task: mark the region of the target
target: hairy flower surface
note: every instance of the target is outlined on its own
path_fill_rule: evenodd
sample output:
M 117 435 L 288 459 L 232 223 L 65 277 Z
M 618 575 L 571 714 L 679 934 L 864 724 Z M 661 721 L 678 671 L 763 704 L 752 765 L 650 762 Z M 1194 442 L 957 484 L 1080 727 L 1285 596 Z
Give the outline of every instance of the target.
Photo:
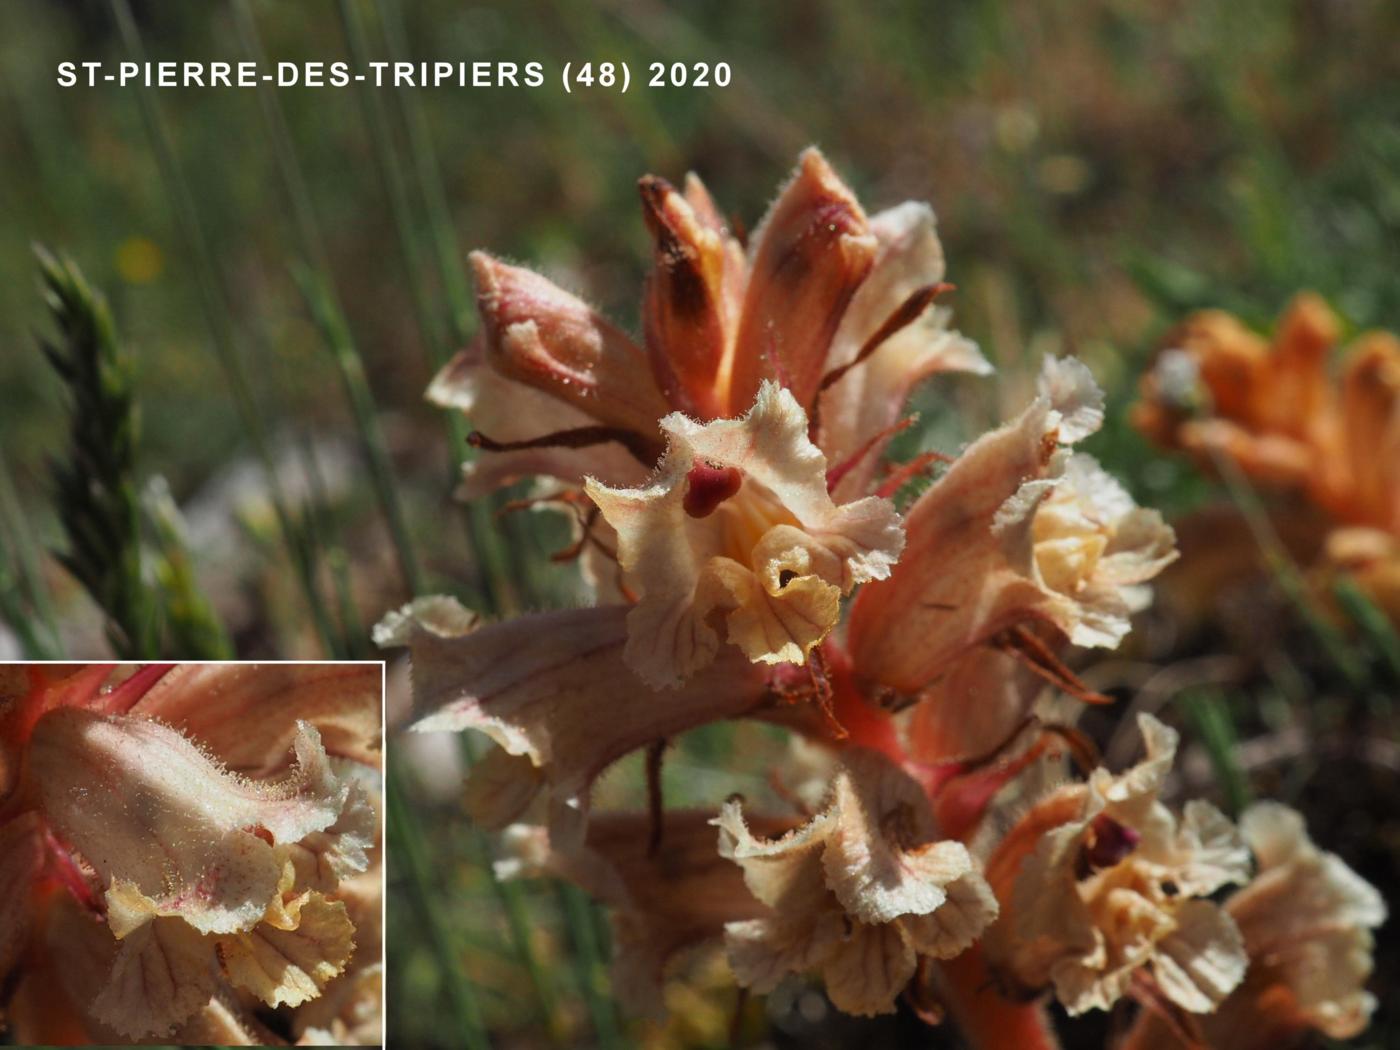
M 1178 819 L 1157 797 L 1173 762 L 1178 738 L 1176 732 L 1145 713 L 1138 718 L 1148 753 L 1142 762 L 1121 775 L 1097 768 L 1087 784 L 1064 787 L 1033 807 L 1010 832 L 988 864 L 989 875 L 1002 901 L 1006 923 L 996 931 L 994 960 L 1017 985 L 1034 990 L 1050 984 L 1070 1014 L 1109 1008 L 1128 990 L 1139 970 L 1149 970 L 1162 994 L 1186 1011 L 1211 1012 L 1243 980 L 1247 959 L 1240 931 L 1226 912 L 1205 898 L 1227 884 L 1244 882 L 1249 876 L 1249 855 L 1233 824 L 1209 803 L 1192 800 Z
M 270 1007 L 313 1000 L 343 971 L 354 949 L 356 929 L 335 892 L 341 880 L 367 868 L 378 816 L 364 784 L 338 770 L 372 755 L 378 733 L 379 676 L 375 668 L 270 667 L 259 683 L 255 668 L 142 669 L 107 689 L 112 667 L 87 667 L 64 679 L 36 665 L 4 715 L 3 740 L 24 771 L 0 809 L 0 884 L 7 890 L 0 916 L 0 970 L 14 963 L 25 943 L 59 967 L 61 992 L 21 980 L 17 1015 L 51 1009 L 54 994 L 67 995 L 75 1016 L 93 1032 L 135 1037 L 169 1034 L 179 1026 L 215 1021 L 228 988 L 244 988 Z M 255 780 L 229 769 L 224 756 L 261 773 Z M 335 740 L 339 758 L 328 754 L 318 721 Z M 237 731 L 238 715 L 258 720 L 247 734 Z
M 749 890 L 771 910 L 765 916 L 727 924 L 724 934 L 731 966 L 741 984 L 759 991 L 771 991 L 785 974 L 819 969 L 832 1002 L 846 1012 L 863 1015 L 889 1012 L 914 973 L 920 954 L 944 960 L 967 949 L 997 914 L 996 901 L 963 843 L 938 838 L 927 797 L 915 781 L 876 751 L 846 750 L 826 807 L 806 824 L 778 838 L 756 838 L 737 802 L 727 802 L 715 822 L 720 827 L 720 852 L 742 868 Z
M 918 693 L 952 668 L 956 661 L 1012 625 L 1043 624 L 1076 645 L 1114 647 L 1128 631 L 1130 613 L 1142 604 L 1141 587 L 1175 557 L 1173 533 L 1157 512 L 1136 507 L 1123 489 L 1090 458 L 1066 448 L 1098 429 L 1103 419 L 1102 395 L 1085 366 L 1073 359 L 1047 359 L 1040 378 L 1040 394 L 1017 420 L 974 441 L 906 514 L 906 551 L 889 578 L 861 589 L 850 620 L 850 652 L 860 674 L 873 684 L 904 693 Z

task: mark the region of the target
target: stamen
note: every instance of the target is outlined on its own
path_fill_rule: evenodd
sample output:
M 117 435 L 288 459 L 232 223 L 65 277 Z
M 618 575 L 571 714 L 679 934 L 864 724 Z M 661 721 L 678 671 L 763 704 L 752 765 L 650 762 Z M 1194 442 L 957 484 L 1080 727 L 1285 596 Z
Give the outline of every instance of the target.
M 51 874 L 84 908 L 95 914 L 100 914 L 102 909 L 86 877 L 76 864 L 67 848 L 58 840 L 50 830 L 45 829 L 45 836 L 48 855 L 50 861 L 49 868 Z
M 91 705 L 92 709 L 109 714 L 126 714 L 135 706 L 158 681 L 174 668 L 174 664 L 152 664 L 141 667 L 126 680 L 106 694 L 99 694 Z
M 1113 698 L 1092 690 L 1071 670 L 1067 667 L 1045 642 L 1023 626 L 1015 626 L 1005 631 L 990 642 L 993 646 L 1016 657 L 1031 671 L 1046 681 L 1084 703 L 1099 705 L 1113 703 Z
M 832 492 L 844 477 L 882 442 L 893 437 L 915 423 L 917 419 L 917 415 L 910 415 L 889 427 L 882 430 L 866 441 L 862 446 L 840 463 L 828 470 L 826 480 L 828 492 Z
M 865 342 L 852 360 L 826 373 L 820 382 L 812 404 L 809 428 L 809 433 L 815 434 L 818 430 L 821 394 L 853 368 L 862 363 L 892 336 L 918 319 L 931 302 L 939 295 L 955 289 L 955 285 L 941 282 L 920 287 L 909 295 Z
M 819 710 L 823 715 L 834 740 L 845 739 L 849 734 L 836 715 L 834 705 L 834 690 L 823 650 L 819 646 L 810 651 L 807 666 L 814 691 L 813 698 Z
M 946 1007 L 939 997 L 933 959 L 926 955 L 920 955 L 917 960 L 916 971 L 904 991 L 905 1000 L 918 1018 L 924 1023 L 930 1026 L 939 1026 L 946 1017 Z
M 646 774 L 650 828 L 647 851 L 648 858 L 658 855 L 662 843 L 664 831 L 664 803 L 661 776 L 663 755 L 668 742 L 665 738 L 652 742 L 648 747 L 646 753 Z
M 655 442 L 629 429 L 602 425 L 592 425 L 552 432 L 535 438 L 512 441 L 498 441 L 477 430 L 470 431 L 466 439 L 471 447 L 490 452 L 499 452 L 558 447 L 563 448 L 582 448 L 613 441 L 622 445 L 645 466 L 652 468 L 660 457 L 662 450 Z
M 715 511 L 723 502 L 736 494 L 742 485 L 743 473 L 735 467 L 714 465 L 704 462 L 697 462 L 688 471 L 686 479 L 687 485 L 683 500 L 683 509 L 692 518 L 703 519 Z
M 952 463 L 955 457 L 936 451 L 928 451 L 918 455 L 912 460 L 895 468 L 874 492 L 879 497 L 890 498 L 910 480 L 934 463 Z
M 1190 1050 L 1203 1050 L 1207 1045 L 1197 1020 L 1163 995 L 1155 980 L 1145 968 L 1140 967 L 1132 972 L 1130 995 L 1142 1006 L 1144 1011 L 1154 1014 L 1166 1025 L 1179 1045 Z

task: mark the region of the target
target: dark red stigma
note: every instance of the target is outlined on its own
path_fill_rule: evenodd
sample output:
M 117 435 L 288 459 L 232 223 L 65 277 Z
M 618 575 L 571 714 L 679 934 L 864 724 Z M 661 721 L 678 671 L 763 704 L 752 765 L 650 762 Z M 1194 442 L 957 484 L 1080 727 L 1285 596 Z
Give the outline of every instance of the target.
M 1086 843 L 1081 857 L 1082 867 L 1092 871 L 1115 866 L 1131 853 L 1142 839 L 1139 832 L 1118 822 L 1105 814 L 1099 814 L 1092 823 L 1090 831 L 1092 842 Z
M 695 518 L 706 518 L 725 501 L 737 493 L 742 485 L 742 473 L 735 467 L 719 467 L 703 462 L 697 462 L 687 473 L 687 489 L 683 499 L 683 508 L 688 515 Z

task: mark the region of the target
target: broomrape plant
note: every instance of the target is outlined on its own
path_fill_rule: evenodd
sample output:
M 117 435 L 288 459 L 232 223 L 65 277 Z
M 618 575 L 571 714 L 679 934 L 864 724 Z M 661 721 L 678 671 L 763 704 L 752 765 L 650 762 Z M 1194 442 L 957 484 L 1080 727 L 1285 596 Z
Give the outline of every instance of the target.
M 179 1042 L 256 1043 L 280 1041 L 254 1008 L 291 1007 L 290 1034 L 304 1043 L 378 1042 L 379 876 L 369 869 L 376 845 L 380 675 L 375 666 L 219 665 L 127 668 L 13 664 L 0 672 L 0 977 L 20 966 L 7 988 L 6 1016 L 21 1043 L 89 1043 L 172 1036 Z
M 880 462 L 916 383 L 942 371 L 990 372 L 977 347 L 950 327 L 944 259 L 930 208 L 910 202 L 870 217 L 819 153 L 809 150 L 745 248 L 693 174 L 680 191 L 652 176 L 639 185 L 654 252 L 640 345 L 581 301 L 535 273 L 474 254 L 481 334 L 432 381 L 430 399 L 467 414 L 480 455 L 464 468 L 462 495 L 474 499 L 521 478 L 539 479 L 536 501 L 576 514 L 576 553 L 598 603 L 489 624 L 448 597 L 423 598 L 383 618 L 375 641 L 411 652 L 414 731 L 482 731 L 499 745 L 471 770 L 466 805 L 481 827 L 506 830 L 502 875 L 549 871 L 579 883 L 614 909 L 616 994 L 637 1010 L 659 1009 L 665 970 L 684 948 L 720 940 L 739 984 L 763 993 L 790 974 L 817 974 L 836 1007 L 859 1016 L 892 1011 L 901 995 L 930 1022 L 950 1014 L 977 1047 L 1056 1045 L 1044 1003 L 1053 995 L 1073 1014 L 1133 999 L 1145 1006 L 1133 1039 L 1234 1046 L 1237 1032 L 1268 1029 L 1279 1046 L 1317 1029 L 1334 1034 L 1365 1026 L 1370 929 L 1384 917 L 1378 896 L 1341 863 L 1310 846 L 1297 816 L 1279 806 L 1250 811 L 1241 829 L 1204 801 L 1173 811 L 1159 800 L 1176 751 L 1176 732 L 1147 715 L 1139 720 L 1148 755 L 1125 773 L 1104 769 L 1083 734 L 1037 716 L 1035 696 L 1045 681 L 1085 703 L 1104 703 L 1064 662 L 1068 647 L 1117 648 L 1176 550 L 1173 531 L 1076 446 L 1103 424 L 1103 397 L 1087 367 L 1073 359 L 1045 360 L 1035 396 L 1016 417 L 949 458 L 926 454 L 882 472 Z M 704 810 L 666 811 L 658 780 L 663 744 L 678 733 L 728 718 L 782 724 L 794 737 L 792 812 L 766 812 L 735 797 Z M 650 812 L 590 812 L 591 786 L 609 765 L 638 749 L 649 752 Z M 1280 945 L 1280 899 L 1289 880 L 1308 887 L 1309 906 Z M 949 466 L 902 515 L 891 499 L 905 482 L 942 458 Z M 1243 884 L 1222 906 L 1217 891 Z

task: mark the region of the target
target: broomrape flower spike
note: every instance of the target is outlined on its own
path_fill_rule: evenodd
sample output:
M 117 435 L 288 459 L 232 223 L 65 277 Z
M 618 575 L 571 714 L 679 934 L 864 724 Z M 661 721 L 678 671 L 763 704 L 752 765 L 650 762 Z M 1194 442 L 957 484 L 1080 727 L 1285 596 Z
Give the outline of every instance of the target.
M 657 1005 L 667 965 L 686 947 L 721 939 L 738 982 L 763 993 L 789 974 L 818 973 L 837 1008 L 860 1015 L 889 1012 L 902 994 L 929 1018 L 943 1005 L 966 1026 L 980 1024 L 964 1000 L 990 984 L 987 967 L 1031 992 L 1091 971 L 1121 968 L 1093 962 L 1095 914 L 1083 901 L 1065 911 L 1087 916 L 1065 944 L 1037 938 L 1024 974 L 1015 974 L 996 931 L 1019 927 L 1016 877 L 1044 834 L 1073 824 L 1067 873 L 1036 853 L 1049 887 L 1068 902 L 1081 880 L 1153 861 L 1177 882 L 1149 899 L 1165 917 L 1150 950 L 1160 983 L 1217 1002 L 1233 985 L 1227 959 L 1209 935 L 1216 908 L 1199 898 L 1240 874 L 1224 817 L 1193 804 L 1182 821 L 1153 808 L 1170 755 L 1141 771 L 1062 789 L 1050 820 L 1015 834 L 986 864 L 969 846 L 997 792 L 1074 733 L 1034 731 L 1020 673 L 1030 667 L 1074 685 L 1056 652 L 1067 645 L 1117 647 L 1152 578 L 1175 557 L 1173 532 L 1074 446 L 1102 426 L 1104 397 L 1082 363 L 1047 359 L 1036 398 L 1017 419 L 971 443 L 902 519 L 889 497 L 926 457 L 882 477 L 879 462 L 916 381 L 943 370 L 988 371 L 976 348 L 948 327 L 944 258 L 929 208 L 912 202 L 868 218 L 818 152 L 807 151 L 745 253 L 696 178 L 679 191 L 650 176 L 640 186 L 656 257 L 644 304 L 644 343 L 639 347 L 582 301 L 529 272 L 475 255 L 483 335 L 436 376 L 429 397 L 471 415 L 481 455 L 464 472 L 464 491 L 474 495 L 527 476 L 554 479 L 553 501 L 577 514 L 576 553 L 599 591 L 599 604 L 487 624 L 449 598 L 423 598 L 382 619 L 374 641 L 411 651 L 414 731 L 482 731 L 499 744 L 470 773 L 466 805 L 479 826 L 507 830 L 502 875 L 544 870 L 573 880 L 613 907 L 616 991 L 629 1006 Z M 666 741 L 694 727 L 738 717 L 771 720 L 810 742 L 824 769 L 804 785 L 803 821 L 729 802 L 710 810 L 667 811 L 659 772 Z M 976 681 L 978 701 L 1003 693 L 973 732 L 933 732 L 917 715 L 947 680 Z M 648 812 L 591 812 L 593 784 L 615 761 L 647 751 Z M 1025 1031 L 1045 1032 L 1038 1006 L 1003 1002 Z M 968 722 L 967 699 L 946 691 L 946 724 Z M 891 693 L 916 709 L 907 719 L 889 714 Z M 1204 937 L 1202 960 L 1189 956 L 1192 936 Z M 855 594 L 844 638 L 842 600 Z
M 0 799 L 0 869 L 0 972 L 13 963 L 26 942 L 39 965 L 34 976 L 21 979 L 16 996 L 33 1003 L 16 1015 L 40 1019 L 60 1007 L 95 1035 L 108 1031 L 129 1038 L 167 1035 L 210 1022 L 229 987 L 244 989 L 271 1008 L 314 1000 L 345 970 L 355 949 L 356 928 L 337 892 L 341 881 L 367 869 L 378 813 L 363 784 L 329 756 L 320 730 L 299 713 L 328 726 L 342 754 L 376 748 L 379 681 L 373 668 L 349 674 L 342 668 L 267 668 L 259 690 L 248 681 L 248 668 L 228 666 L 190 669 L 147 668 L 106 689 L 111 667 L 87 668 L 65 679 L 46 669 L 30 668 L 0 716 L 0 740 L 23 772 Z M 245 715 L 275 699 L 290 740 L 290 765 L 280 729 L 262 727 L 278 750 L 252 754 L 240 735 L 229 697 L 242 697 Z M 177 718 L 186 703 L 199 710 L 203 736 L 193 738 L 161 717 Z M 251 778 L 225 767 L 220 755 L 239 756 L 250 769 L 283 767 L 283 772 Z M 39 979 L 44 966 L 59 966 L 56 990 Z M 339 703 L 332 703 L 325 687 L 337 683 Z

